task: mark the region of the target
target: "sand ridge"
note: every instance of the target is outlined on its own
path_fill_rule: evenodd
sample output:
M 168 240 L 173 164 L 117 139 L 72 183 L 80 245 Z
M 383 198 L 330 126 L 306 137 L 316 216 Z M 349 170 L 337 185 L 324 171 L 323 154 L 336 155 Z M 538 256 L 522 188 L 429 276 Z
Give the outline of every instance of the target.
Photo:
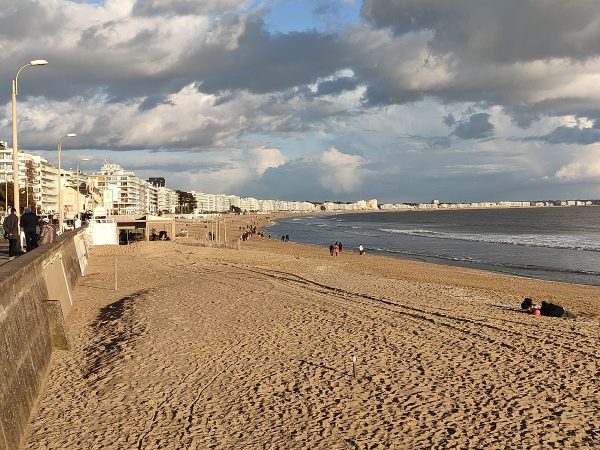
M 95 247 L 88 274 L 75 291 L 75 308 L 69 319 L 73 337 L 73 352 L 55 352 L 43 394 L 33 414 L 28 437 L 21 448 L 221 448 L 277 449 L 386 448 L 593 448 L 600 445 L 600 355 L 599 288 L 546 282 L 357 254 L 345 250 L 339 257 L 330 257 L 327 249 L 253 238 L 238 250 L 185 246 L 183 242 L 156 242 L 117 247 Z M 558 297 L 572 309 L 580 308 L 591 313 L 573 320 L 535 317 L 513 311 L 525 294 Z M 115 293 L 113 278 L 115 256 L 119 263 L 119 289 Z M 352 376 L 352 356 L 356 357 L 356 378 Z

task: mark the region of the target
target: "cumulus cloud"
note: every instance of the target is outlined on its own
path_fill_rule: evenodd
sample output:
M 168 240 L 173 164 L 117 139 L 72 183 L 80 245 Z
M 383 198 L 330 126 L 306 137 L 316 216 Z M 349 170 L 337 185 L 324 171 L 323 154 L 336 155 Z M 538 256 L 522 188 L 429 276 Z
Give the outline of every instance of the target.
M 334 146 L 316 155 L 287 161 L 279 166 L 267 169 L 260 180 L 260 186 L 247 186 L 253 189 L 256 194 L 269 198 L 297 199 L 321 201 L 328 199 L 349 199 L 353 196 L 359 195 L 363 180 L 369 171 L 364 168 L 366 162 L 363 157 L 342 152 Z
M 0 15 L 1 85 L 8 89 L 18 67 L 32 59 L 43 58 L 51 62 L 47 67 L 26 69 L 19 77 L 19 141 L 25 149 L 54 148 L 57 137 L 76 130 L 79 148 L 115 151 L 184 152 L 209 155 L 219 151 L 230 156 L 173 166 L 173 174 L 183 167 L 181 180 L 199 187 L 205 175 L 212 185 L 268 194 L 277 189 L 291 198 L 351 195 L 369 189 L 367 169 L 389 174 L 394 184 L 384 188 L 382 175 L 369 180 L 389 193 L 400 192 L 398 174 L 422 184 L 403 188 L 433 195 L 433 186 L 419 176 L 445 156 L 447 167 L 492 167 L 501 171 L 485 142 L 497 142 L 493 155 L 526 154 L 525 163 L 549 178 L 570 164 L 556 149 L 587 147 L 599 141 L 600 101 L 600 2 L 585 0 L 572 3 L 556 0 L 456 1 L 418 0 L 363 0 L 360 23 L 340 22 L 337 27 L 307 27 L 305 32 L 270 33 L 265 23 L 266 3 L 247 0 L 107 0 L 103 2 L 75 2 L 67 0 L 4 0 Z M 355 0 L 331 0 L 313 3 L 317 20 L 334 16 L 342 2 L 352 5 Z M 0 139 L 9 140 L 11 124 L 9 95 L 0 109 Z M 319 156 L 307 156 L 316 149 L 330 148 Z M 218 176 L 227 176 L 227 184 L 217 182 Z M 504 179 L 499 172 L 495 187 Z M 442 186 L 449 193 L 452 182 Z
M 360 172 L 361 167 L 364 162 L 362 156 L 346 154 L 335 148 L 332 147 L 323 153 L 318 160 L 319 164 L 320 179 L 322 186 L 330 190 L 331 192 L 336 194 L 355 191 L 361 185 L 362 179 Z
M 286 159 L 279 149 L 275 148 L 261 148 L 256 148 L 249 151 L 253 157 L 253 166 L 259 176 L 262 176 L 268 168 L 275 168 L 280 166 L 285 163 Z
M 593 151 L 573 162 L 559 168 L 554 175 L 555 178 L 564 182 L 587 182 L 591 181 L 596 182 L 600 177 L 600 148 L 595 148 Z

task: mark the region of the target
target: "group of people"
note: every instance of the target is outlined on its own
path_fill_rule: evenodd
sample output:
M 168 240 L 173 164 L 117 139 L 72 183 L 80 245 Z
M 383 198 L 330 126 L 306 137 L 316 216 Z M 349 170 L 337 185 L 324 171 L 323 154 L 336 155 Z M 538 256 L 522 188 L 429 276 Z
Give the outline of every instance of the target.
M 521 305 L 521 310 L 530 314 L 548 316 L 552 317 L 573 318 L 574 316 L 571 312 L 562 307 L 562 306 L 544 301 L 541 301 L 541 304 L 534 303 L 531 298 L 525 298 Z
M 163 230 L 158 233 L 157 235 L 156 230 L 156 229 L 152 228 L 148 239 L 151 241 L 158 241 L 156 240 L 165 241 L 169 241 L 170 239 L 167 233 L 167 231 Z
M 46 217 L 39 218 L 28 206 L 20 218 L 16 215 L 16 211 L 13 207 L 10 214 L 4 218 L 3 223 L 4 238 L 9 241 L 9 258 L 13 259 L 14 257 L 18 256 L 21 250 L 19 243 L 21 238 L 19 231 L 20 226 L 25 238 L 25 250 L 30 251 L 36 248 L 40 245 L 53 243 L 55 238 L 55 233 L 54 229 L 50 223 L 50 219 Z
M 332 243 L 329 248 L 331 257 L 332 256 L 338 256 L 339 252 L 340 254 L 342 250 L 342 244 L 340 241 L 336 241 L 333 245 Z

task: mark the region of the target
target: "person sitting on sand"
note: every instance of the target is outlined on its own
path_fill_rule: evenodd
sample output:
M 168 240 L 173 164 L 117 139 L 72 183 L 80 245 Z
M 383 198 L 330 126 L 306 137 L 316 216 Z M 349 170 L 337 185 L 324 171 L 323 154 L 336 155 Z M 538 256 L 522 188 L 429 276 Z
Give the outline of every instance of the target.
M 550 303 L 545 301 L 541 301 L 541 305 L 535 304 L 531 298 L 525 298 L 521 305 L 521 309 L 525 312 L 536 315 L 540 315 L 552 317 L 571 318 L 576 317 L 570 312 L 559 305 Z
M 542 300 L 540 310 L 541 315 L 545 316 L 567 318 L 573 318 L 576 316 L 561 306 L 556 304 L 553 304 Z
M 524 311 L 531 312 L 531 310 L 533 305 L 533 301 L 531 298 L 527 297 L 528 298 L 525 298 L 521 304 L 521 309 Z

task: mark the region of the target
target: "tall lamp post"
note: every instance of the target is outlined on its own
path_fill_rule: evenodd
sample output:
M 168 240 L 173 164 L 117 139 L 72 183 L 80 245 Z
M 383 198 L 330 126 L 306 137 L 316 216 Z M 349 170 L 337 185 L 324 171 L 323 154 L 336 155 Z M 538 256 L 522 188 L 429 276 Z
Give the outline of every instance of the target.
M 49 63 L 45 60 L 32 60 L 27 64 L 23 65 L 17 72 L 15 77 L 12 81 L 12 135 L 13 157 L 13 206 L 18 216 L 20 214 L 19 195 L 19 172 L 18 149 L 17 128 L 16 105 L 16 98 L 18 94 L 18 77 L 21 71 L 27 67 L 47 65 Z
M 57 147 L 58 153 L 58 190 L 57 188 L 58 196 L 58 204 L 59 224 L 58 233 L 62 235 L 63 229 L 63 215 L 62 188 L 61 163 L 61 158 L 62 142 L 64 139 L 78 136 L 74 133 L 69 133 L 61 138 L 59 142 Z
M 80 194 L 80 164 L 81 162 L 90 161 L 90 157 L 80 157 L 78 160 L 76 175 L 77 183 L 77 196 L 76 215 L 79 216 L 80 212 L 80 204 L 79 200 Z M 85 196 L 84 198 L 84 204 L 85 202 Z M 87 180 L 86 182 L 86 187 L 87 185 Z M 84 206 L 84 211 L 85 209 L 85 204 Z M 81 219 L 80 216 L 79 219 Z

